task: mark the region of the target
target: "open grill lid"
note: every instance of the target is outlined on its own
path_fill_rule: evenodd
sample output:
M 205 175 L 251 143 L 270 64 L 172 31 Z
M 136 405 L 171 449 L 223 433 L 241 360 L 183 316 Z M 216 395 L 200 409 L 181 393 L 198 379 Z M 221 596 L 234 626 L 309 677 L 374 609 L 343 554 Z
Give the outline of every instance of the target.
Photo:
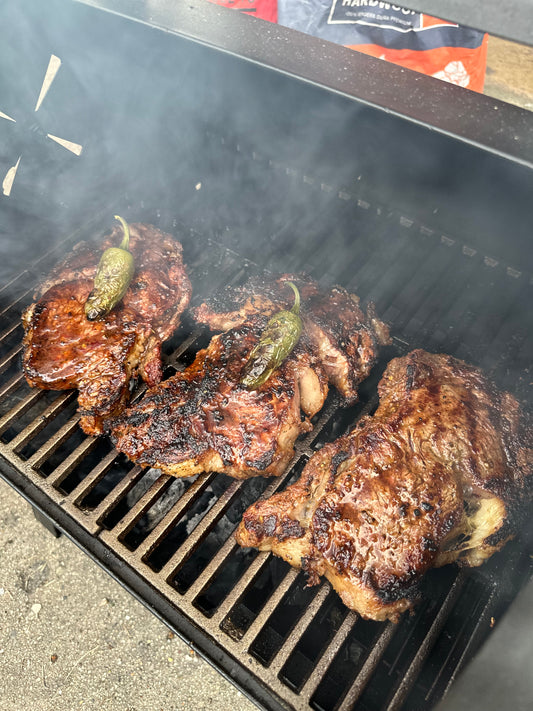
M 489 97 L 474 93 L 453 85 L 281 26 L 259 21 L 252 17 L 205 2 L 167 1 L 147 4 L 142 2 L 132 3 L 125 0 L 75 0 L 81 3 L 156 27 L 284 73 L 357 99 L 472 144 L 533 167 L 533 113 Z

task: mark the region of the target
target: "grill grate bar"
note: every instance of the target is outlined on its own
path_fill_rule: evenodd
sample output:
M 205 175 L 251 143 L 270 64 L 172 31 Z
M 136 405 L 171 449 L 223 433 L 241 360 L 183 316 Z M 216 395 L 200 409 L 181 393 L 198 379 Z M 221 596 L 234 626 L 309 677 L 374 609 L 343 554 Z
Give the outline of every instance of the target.
M 4 432 L 12 423 L 18 419 L 41 399 L 44 397 L 44 391 L 35 389 L 33 389 L 28 395 L 0 419 L 0 433 Z
M 249 647 L 270 617 L 285 594 L 287 592 L 298 576 L 299 572 L 297 569 L 291 567 L 281 582 L 277 586 L 267 602 L 257 616 L 253 622 L 242 637 L 241 641 Z
M 211 529 L 218 521 L 242 487 L 244 482 L 235 480 L 226 491 L 222 493 L 214 505 L 210 508 L 184 542 L 163 568 L 161 572 L 164 579 L 168 582 L 180 567 L 190 556 L 198 545 L 209 533 Z
M 100 480 L 104 477 L 118 457 L 116 450 L 113 450 L 103 458 L 73 490 L 70 495 L 70 498 L 75 505 L 78 505 Z M 48 479 L 54 476 L 53 472 Z
M 57 398 L 37 417 L 10 442 L 11 449 L 15 452 L 19 451 L 38 433 L 45 427 L 74 400 L 76 394 L 72 391 L 68 391 Z M 45 459 L 49 451 L 54 451 L 64 438 L 56 445 L 56 440 L 62 436 L 60 435 L 67 426 L 70 433 L 77 425 L 79 418 L 75 415 L 69 422 L 40 449 L 30 459 L 32 469 Z
M 30 295 L 30 297 L 35 286 L 33 286 L 28 289 L 24 289 L 21 293 L 3 308 L 0 312 L 0 316 L 2 316 L 19 305 L 20 303 L 24 309 L 24 302 L 26 298 Z M 35 275 L 32 275 L 27 272 L 23 274 L 27 274 L 33 283 L 35 280 Z M 16 321 L 16 325 L 22 325 L 18 319 Z
M 112 537 L 118 540 L 122 540 L 155 502 L 164 491 L 169 487 L 172 482 L 172 477 L 166 474 L 160 474 L 158 477 L 144 494 L 128 512 L 113 528 Z
M 0 388 L 0 401 L 8 397 L 19 387 L 21 383 L 25 382 L 23 374 L 19 372 L 14 375 L 11 379 Z
M 195 480 L 195 481 L 179 499 L 170 510 L 150 533 L 144 541 L 142 541 L 136 550 L 138 557 L 143 561 L 161 541 L 167 533 L 183 515 L 201 495 L 212 481 L 215 475 L 212 473 L 204 473 Z
M 358 614 L 349 610 L 341 625 L 323 652 L 320 658 L 316 664 L 311 674 L 306 681 L 300 692 L 300 696 L 308 702 L 322 680 L 327 670 L 358 618 Z
M 409 667 L 406 671 L 401 682 L 393 696 L 387 707 L 387 711 L 395 711 L 400 709 L 424 662 L 429 654 L 434 643 L 447 618 L 452 610 L 466 580 L 467 574 L 463 569 L 455 579 L 441 607 L 429 629 L 425 637 L 419 646 L 417 651 Z
M 378 664 L 392 639 L 399 626 L 389 621 L 373 644 L 369 654 L 351 686 L 345 695 L 337 711 L 350 711 L 362 693 L 376 669 Z
M 99 525 L 109 513 L 117 504 L 135 485 L 144 475 L 145 471 L 139 465 L 135 465 L 127 473 L 124 477 L 104 499 L 100 503 L 93 511 L 93 516 Z
M 484 609 L 477 619 L 475 627 L 470 634 L 468 640 L 462 649 L 462 653 L 456 663 L 453 671 L 444 692 L 445 695 L 456 676 L 462 668 L 470 653 L 471 649 L 477 641 L 480 631 L 486 626 L 488 617 L 494 608 L 496 592 L 493 588 L 485 605 Z M 456 643 L 452 646 L 446 659 L 439 670 L 426 696 L 426 700 L 430 699 L 441 678 L 444 670 L 456 649 Z M 457 635 L 458 639 L 469 620 L 465 620 Z
M 238 546 L 232 535 L 230 535 L 223 545 L 192 584 L 187 592 L 187 597 L 194 601 L 198 595 L 202 593 L 203 589 L 210 583 L 212 579 L 218 572 L 227 559 Z
M 263 567 L 267 564 L 271 554 L 267 552 L 259 552 L 248 568 L 245 573 L 233 587 L 229 593 L 219 606 L 212 618 L 214 624 L 220 625 L 231 609 L 235 606 L 246 590 L 252 583 Z
M 0 360 L 0 373 L 1 373 L 12 365 L 18 359 L 22 352 L 22 345 L 16 346 L 9 352 Z
M 298 642 L 323 604 L 331 589 L 330 584 L 325 581 L 321 583 L 317 593 L 306 609 L 304 613 L 297 622 L 274 657 L 269 667 L 273 674 L 279 673 L 296 646 Z
M 17 320 L 16 320 L 6 328 L 0 335 L 0 342 L 7 338 L 18 329 L 21 325 L 21 323 Z
M 173 353 L 165 358 L 165 364 L 174 366 L 181 370 L 181 365 L 178 363 L 179 359 L 187 349 L 193 346 L 193 345 L 203 333 L 204 329 L 200 328 L 195 328 L 190 335 L 183 339 Z
M 80 460 L 96 447 L 98 440 L 93 437 L 86 437 L 80 445 L 67 457 L 61 463 L 47 478 L 48 483 L 57 488 L 78 464 Z M 77 418 L 73 418 L 64 428 L 66 433 L 70 430 L 69 425 L 74 424 L 74 430 L 77 423 Z M 33 463 L 34 459 L 39 460 L 42 450 L 38 450 L 28 462 Z M 72 491 L 70 496 L 72 498 Z
M 17 281 L 22 280 L 23 277 L 32 276 L 28 270 L 24 270 L 24 271 L 18 274 L 12 278 L 7 282 L 0 286 L 0 296 L 2 296 L 3 292 L 9 293 L 9 291 Z M 0 311 L 0 315 L 3 315 L 7 311 L 8 311 L 12 304 L 9 304 L 4 310 Z

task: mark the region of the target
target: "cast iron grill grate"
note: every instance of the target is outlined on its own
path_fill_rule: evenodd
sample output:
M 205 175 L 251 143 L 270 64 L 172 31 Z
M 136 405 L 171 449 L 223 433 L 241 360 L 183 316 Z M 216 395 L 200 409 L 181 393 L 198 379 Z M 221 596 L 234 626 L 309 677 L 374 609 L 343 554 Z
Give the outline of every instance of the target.
M 113 450 L 108 440 L 86 437 L 78 427 L 74 393 L 48 393 L 30 389 L 20 373 L 21 310 L 31 299 L 32 285 L 59 257 L 61 245 L 23 272 L 3 290 L 0 333 L 0 453 L 5 477 L 63 527 L 106 568 L 266 708 L 324 711 L 431 708 L 444 694 L 458 672 L 489 632 L 491 619 L 498 616 L 532 572 L 523 541 L 515 541 L 479 571 L 460 571 L 452 566 L 432 572 L 426 578 L 424 603 L 397 625 L 366 622 L 343 606 L 327 582 L 306 589 L 304 575 L 268 554 L 240 549 L 231 536 L 245 508 L 263 494 L 270 494 L 294 481 L 313 452 L 348 429 L 359 417 L 376 409 L 376 385 L 388 359 L 416 347 L 443 350 L 485 367 L 502 387 L 512 389 L 524 403 L 529 404 L 528 348 L 532 326 L 520 304 L 531 296 L 531 280 L 408 219 L 340 194 L 334 222 L 327 216 L 299 241 L 291 236 L 293 248 L 279 252 L 294 228 L 289 224 L 269 236 L 267 255 L 271 269 L 304 270 L 324 282 L 338 282 L 358 293 L 364 303 L 373 300 L 396 338 L 362 388 L 358 405 L 342 410 L 332 393 L 316 419 L 314 430 L 298 441 L 294 459 L 283 478 L 238 481 L 208 472 L 190 480 L 175 480 L 154 470 L 144 471 Z M 225 235 L 225 244 L 181 228 L 171 216 L 142 212 L 137 217 L 175 234 L 182 242 L 197 302 L 222 285 L 241 282 L 260 267 L 228 246 L 240 235 Z M 165 348 L 166 376 L 185 366 L 207 339 L 207 333 L 186 320 Z M 364 238 L 345 243 L 354 226 Z M 343 246 L 342 261 L 332 247 Z M 78 233 L 67 240 L 66 246 L 80 238 Z

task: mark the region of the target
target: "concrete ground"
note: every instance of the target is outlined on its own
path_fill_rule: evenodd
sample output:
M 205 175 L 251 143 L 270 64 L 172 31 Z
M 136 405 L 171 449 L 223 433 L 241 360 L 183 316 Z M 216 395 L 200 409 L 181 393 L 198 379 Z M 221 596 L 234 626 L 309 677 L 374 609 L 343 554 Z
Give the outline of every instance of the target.
M 56 539 L 35 519 L 29 505 L 0 479 L 0 711 L 182 711 L 252 711 L 257 707 L 167 628 L 64 536 Z

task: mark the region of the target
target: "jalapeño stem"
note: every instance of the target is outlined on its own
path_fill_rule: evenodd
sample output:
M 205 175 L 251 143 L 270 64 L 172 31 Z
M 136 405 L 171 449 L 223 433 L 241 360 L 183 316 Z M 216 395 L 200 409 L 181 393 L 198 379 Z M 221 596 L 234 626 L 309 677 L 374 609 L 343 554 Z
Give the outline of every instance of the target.
M 130 233 L 129 225 L 122 217 L 118 215 L 114 215 L 114 218 L 119 221 L 122 225 L 124 232 L 124 236 L 120 245 L 119 244 L 119 248 L 124 250 L 129 251 L 129 247 Z

